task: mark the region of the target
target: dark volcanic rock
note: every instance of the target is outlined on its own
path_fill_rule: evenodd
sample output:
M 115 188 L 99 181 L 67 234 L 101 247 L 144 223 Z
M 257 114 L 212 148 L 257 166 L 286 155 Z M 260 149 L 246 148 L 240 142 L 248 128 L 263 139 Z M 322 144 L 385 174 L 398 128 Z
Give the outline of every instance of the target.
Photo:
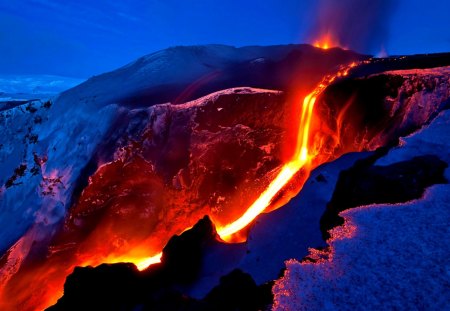
M 353 52 L 340 49 L 323 50 L 306 45 L 237 48 L 219 45 L 176 47 L 145 56 L 115 71 L 96 76 L 76 87 L 63 93 L 51 103 L 26 103 L 5 107 L 0 112 L 0 127 L 3 137 L 0 147 L 0 228 L 0 253 L 4 253 L 32 226 L 37 224 L 52 232 L 68 210 L 76 201 L 88 182 L 89 177 L 103 164 L 113 160 L 117 140 L 125 135 L 130 135 L 134 127 L 150 117 L 148 107 L 169 102 L 177 104 L 217 91 L 232 87 L 250 86 L 284 90 L 290 89 L 301 92 L 313 87 L 322 75 L 334 70 L 337 65 L 368 58 Z M 175 140 L 168 132 L 160 138 L 170 137 L 158 163 L 169 170 L 168 176 L 189 159 L 189 153 L 183 153 L 188 142 L 189 132 Z M 30 169 L 24 176 L 14 181 L 8 189 L 3 187 L 20 164 L 27 164 Z M 45 178 L 61 178 L 60 188 L 55 191 L 46 191 Z M 42 170 L 32 168 L 34 153 L 49 158 Z M 223 177 L 225 186 L 233 183 L 235 176 L 226 172 Z M 176 118 L 171 119 L 169 109 L 163 109 L 168 121 L 181 122 Z M 181 172 L 184 181 L 189 182 L 189 175 Z M 234 131 L 245 132 L 243 127 Z M 227 148 L 226 141 L 223 148 Z
M 97 267 L 77 267 L 72 274 L 68 276 L 64 288 L 64 296 L 58 300 L 57 304 L 47 309 L 48 311 L 67 310 L 150 310 L 260 310 L 272 302 L 271 285 L 257 286 L 249 275 L 237 270 L 222 278 L 220 284 L 216 287 L 202 300 L 197 300 L 184 295 L 177 289 L 179 285 L 188 283 L 194 279 L 201 264 L 202 255 L 209 245 L 216 243 L 216 234 L 215 229 L 209 218 L 205 217 L 201 220 L 191 229 L 178 236 L 172 238 L 164 249 L 161 263 L 154 265 L 139 273 L 135 265 L 126 263 L 112 264 L 103 264 Z
M 397 70 L 420 69 L 426 69 L 440 67 L 450 66 L 450 53 L 437 53 L 433 54 L 422 54 L 403 56 L 395 56 L 384 58 L 375 58 L 370 61 L 363 64 L 354 70 L 350 76 L 353 77 L 357 77 L 366 76 L 382 72 Z
M 151 266 L 143 272 L 139 272 L 134 264 L 123 263 L 113 264 L 103 264 L 97 267 L 77 267 L 72 274 L 68 276 L 64 288 L 64 295 L 55 306 L 47 310 L 133 310 L 137 307 L 145 307 L 145 310 L 163 310 L 169 306 L 174 310 L 178 310 L 175 306 L 179 305 L 184 307 L 190 301 L 185 298 L 174 288 L 175 284 L 180 282 L 184 283 L 192 279 L 200 265 L 205 242 L 213 242 L 216 237 L 214 228 L 210 220 L 206 217 L 201 220 L 191 229 L 179 236 L 174 236 L 164 249 L 161 263 Z
M 432 69 L 390 71 L 372 75 L 346 79 L 329 86 L 319 98 L 316 110 L 321 118 L 321 128 L 324 133 L 337 133 L 333 138 L 336 142 L 329 145 L 337 147 L 330 152 L 337 154 L 344 152 L 363 150 L 373 150 L 381 146 L 397 144 L 400 137 L 408 135 L 430 122 L 441 110 L 450 108 L 450 90 L 449 83 L 450 66 Z
M 78 267 L 74 269 L 73 273 L 68 276 L 64 288 L 65 295 L 59 300 L 57 305 L 46 309 L 49 310 L 132 310 L 139 295 L 139 272 L 133 264 L 121 263 L 112 265 L 104 264 L 97 267 Z
M 434 184 L 445 183 L 447 182 L 444 176 L 444 172 L 448 164 L 441 160 L 436 156 L 432 155 L 415 157 L 410 160 L 400 162 L 386 166 L 378 166 L 373 164 L 379 156 L 378 154 L 367 159 L 358 161 L 352 168 L 341 172 L 332 198 L 325 212 L 320 221 L 322 233 L 325 239 L 329 238 L 329 230 L 344 223 L 344 219 L 337 215 L 342 211 L 351 208 L 370 204 L 389 203 L 401 203 L 420 198 L 423 194 L 426 188 Z
M 170 278 L 179 282 L 188 283 L 194 281 L 199 271 L 202 261 L 203 255 L 203 251 L 207 246 L 215 243 L 218 237 L 214 226 L 208 217 L 205 217 L 196 224 L 192 229 L 188 230 L 179 236 L 172 237 L 164 248 L 161 260 Z
M 177 48 L 148 56 L 115 72 L 96 77 L 82 85 L 61 95 L 52 105 L 44 105 L 36 110 L 20 106 L 1 112 L 0 116 L 5 143 L 0 146 L 0 183 L 11 185 L 0 189 L 0 250 L 6 251 L 22 236 L 17 247 L 13 247 L 2 260 L 10 295 L 23 294 L 16 303 L 36 306 L 48 288 L 40 285 L 43 279 L 55 286 L 62 283 L 67 272 L 75 265 L 99 264 L 105 261 L 125 260 L 132 251 L 139 250 L 141 256 L 158 253 L 172 235 L 183 231 L 204 215 L 210 215 L 219 226 L 242 214 L 272 179 L 286 159 L 281 143 L 288 144 L 286 125 L 291 121 L 292 111 L 287 105 L 292 94 L 246 88 L 225 90 L 185 104 L 185 100 L 229 86 L 249 85 L 298 89 L 298 95 L 310 91 L 323 74 L 332 71 L 339 64 L 364 58 L 351 52 L 338 49 L 324 51 L 309 47 L 272 47 L 268 57 L 260 56 L 261 48 L 236 49 L 246 57 L 228 58 L 229 48 L 213 47 Z M 331 150 L 324 150 L 320 163 L 344 152 L 377 148 L 419 128 L 449 104 L 449 67 L 417 71 L 387 72 L 343 80 L 329 87 L 316 104 L 325 138 L 333 141 Z M 412 64 L 393 59 L 401 63 L 400 69 L 409 68 Z M 45 163 L 37 164 L 34 156 L 47 159 Z M 369 74 L 383 71 L 385 67 L 381 66 Z M 156 104 L 169 99 L 173 104 Z M 255 263 L 261 255 L 252 253 Z M 185 280 L 190 280 L 193 275 L 184 275 Z M 308 246 L 308 241 L 302 241 L 302 247 Z M 27 170 L 20 169 L 22 164 L 27 165 Z
M 194 225 L 195 221 L 206 214 L 211 216 L 216 224 L 225 223 L 241 214 L 270 182 L 283 162 L 282 143 L 286 134 L 285 121 L 289 109 L 286 100 L 282 92 L 243 88 L 222 91 L 183 105 L 156 105 L 136 116 L 130 115 L 131 122 L 113 146 L 114 160 L 101 167 L 90 177 L 90 181 L 75 205 L 69 210 L 63 230 L 54 238 L 53 247 L 75 243 L 79 245 L 89 238 L 81 249 L 87 253 L 103 254 L 127 252 L 122 243 L 131 245 L 150 244 L 156 252 L 163 247 L 170 237 Z M 105 234 L 113 229 L 114 234 Z M 135 219 L 140 219 L 139 223 L 135 225 Z
M 204 299 L 205 302 L 212 307 L 212 310 L 228 311 L 229 310 L 261 310 L 266 306 L 270 305 L 273 299 L 271 289 L 273 284 L 265 284 L 261 286 L 257 286 L 255 282 L 249 274 L 244 273 L 240 270 L 233 270 L 232 272 L 220 279 L 220 284 L 211 291 Z

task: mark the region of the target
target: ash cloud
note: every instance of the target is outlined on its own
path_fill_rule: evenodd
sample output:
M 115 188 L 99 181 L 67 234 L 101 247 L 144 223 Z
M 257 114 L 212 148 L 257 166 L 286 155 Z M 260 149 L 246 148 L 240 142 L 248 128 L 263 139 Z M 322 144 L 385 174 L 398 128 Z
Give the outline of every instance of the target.
M 320 0 L 318 4 L 316 21 L 310 31 L 310 35 L 309 39 L 313 42 L 327 34 L 331 34 L 342 47 L 365 53 L 377 53 L 384 49 L 389 35 L 389 22 L 398 0 Z

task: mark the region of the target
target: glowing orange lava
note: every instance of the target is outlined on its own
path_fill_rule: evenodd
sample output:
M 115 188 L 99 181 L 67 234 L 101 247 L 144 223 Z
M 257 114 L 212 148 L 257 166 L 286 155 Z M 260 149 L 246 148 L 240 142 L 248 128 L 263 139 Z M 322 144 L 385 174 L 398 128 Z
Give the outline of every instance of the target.
M 321 36 L 321 38 L 319 40 L 315 41 L 313 45 L 316 47 L 323 49 L 327 49 L 340 46 L 340 45 L 333 37 L 330 33 L 326 33 L 325 35 Z
M 233 222 L 225 226 L 217 228 L 217 232 L 224 241 L 229 241 L 232 235 L 240 231 L 246 227 L 260 214 L 265 211 L 279 191 L 286 185 L 297 172 L 309 162 L 311 158 L 308 152 L 308 146 L 309 132 L 313 109 L 317 96 L 324 88 L 324 86 L 317 88 L 311 93 L 304 98 L 295 155 L 291 161 L 284 165 L 278 174 L 265 190 L 258 198 L 247 210 L 243 215 Z M 130 260 L 135 263 L 139 270 L 146 269 L 149 265 L 160 262 L 161 253 L 154 256 L 140 259 Z
M 50 249 L 49 255 L 43 263 L 22 267 L 23 255 L 30 247 L 25 238 L 9 255 L 9 262 L 0 271 L 4 270 L 7 276 L 13 278 L 7 289 L 3 285 L 10 282 L 0 274 L 0 310 L 16 310 L 19 305 L 21 310 L 32 311 L 41 310 L 55 303 L 62 295 L 64 280 L 73 270 L 75 266 L 96 266 L 102 263 L 133 262 L 140 271 L 161 261 L 161 250 L 168 238 L 174 234 L 187 230 L 198 217 L 208 213 L 207 205 L 196 214 L 190 214 L 184 219 L 180 219 L 178 214 L 168 215 L 168 219 L 176 219 L 177 228 L 159 235 L 150 235 L 152 230 L 133 226 L 133 230 L 121 233 L 139 235 L 140 239 L 123 247 L 104 242 L 104 234 L 109 234 L 113 237 L 121 235 L 117 232 L 122 226 L 121 217 L 113 226 L 108 222 L 104 223 L 101 231 L 103 235 L 91 235 L 86 241 L 82 239 L 66 240 L 62 239 L 63 243 L 54 242 L 56 248 Z M 321 119 L 313 112 L 316 100 L 326 87 L 338 78 L 345 76 L 356 63 L 347 66 L 342 68 L 336 74 L 325 77 L 314 90 L 303 99 L 300 115 L 295 122 L 298 126 L 292 158 L 284 164 L 267 187 L 242 215 L 233 221 L 222 226 L 217 226 L 217 233 L 224 241 L 235 241 L 236 235 L 249 225 L 260 214 L 280 206 L 279 199 L 282 195 L 284 203 L 297 193 L 302 184 L 297 180 L 299 175 L 306 178 L 313 167 L 330 159 L 329 155 L 325 154 L 322 141 L 325 134 L 318 135 L 315 123 Z M 85 191 L 87 204 L 78 206 L 81 215 L 85 207 L 90 207 L 91 198 L 99 198 L 95 194 L 102 194 L 103 189 L 112 189 L 111 186 L 121 185 L 121 190 L 133 189 L 136 196 L 150 188 L 159 193 L 164 188 L 157 178 L 149 179 L 150 165 L 141 158 L 137 158 L 127 164 L 127 171 L 119 162 L 110 164 L 110 170 L 101 169 L 97 177 L 109 181 L 104 188 L 102 183 Z M 129 197 L 125 197 L 119 204 L 129 207 L 128 211 L 143 211 L 135 206 L 141 206 L 143 202 L 136 199 L 130 201 Z M 123 178 L 124 174 L 128 174 L 134 178 L 124 178 L 124 184 L 117 183 L 113 178 Z M 346 106 L 336 119 L 340 124 L 348 107 Z M 326 133 L 330 136 L 337 134 L 334 142 L 339 142 L 339 128 L 337 133 Z M 287 186 L 295 185 L 295 192 Z M 31 244 L 34 235 L 29 234 Z M 166 200 L 169 194 L 160 201 Z
M 159 253 L 154 256 L 146 258 L 135 263 L 138 269 L 142 271 L 151 265 L 154 264 L 161 262 L 161 259 L 162 253 Z
M 284 165 L 278 174 L 266 189 L 250 207 L 246 211 L 243 215 L 231 223 L 221 227 L 217 227 L 217 232 L 222 239 L 226 241 L 230 241 L 232 236 L 248 226 L 257 216 L 265 211 L 272 202 L 274 198 L 286 185 L 298 171 L 309 164 L 315 154 L 311 154 L 309 142 L 311 123 L 313 113 L 314 105 L 318 96 L 322 93 L 324 89 L 339 77 L 347 76 L 350 69 L 356 66 L 356 62 L 344 67 L 335 74 L 325 77 L 321 83 L 310 93 L 303 99 L 302 112 L 299 127 L 295 153 L 293 159 Z M 137 259 L 133 261 L 141 271 L 146 268 L 151 264 L 159 262 L 161 254 L 150 257 Z
M 288 182 L 310 159 L 308 152 L 308 146 L 309 130 L 311 122 L 311 118 L 314 105 L 317 95 L 313 92 L 304 98 L 303 105 L 296 150 L 293 160 L 284 165 L 279 173 L 267 188 L 251 206 L 247 210 L 243 215 L 233 222 L 223 227 L 217 229 L 219 236 L 226 241 L 230 236 L 246 227 L 248 225 L 269 206 L 272 200 L 275 196 Z

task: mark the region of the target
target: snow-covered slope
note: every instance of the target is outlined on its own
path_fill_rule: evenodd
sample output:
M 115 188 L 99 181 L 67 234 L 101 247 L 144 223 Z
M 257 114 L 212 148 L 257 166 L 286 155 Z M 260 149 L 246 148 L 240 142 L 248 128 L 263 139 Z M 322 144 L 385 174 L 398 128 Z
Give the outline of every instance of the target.
M 401 310 L 445 310 L 450 302 L 450 293 L 448 289 L 450 282 L 450 265 L 448 260 L 450 252 L 447 242 L 450 238 L 450 184 L 434 185 L 428 189 L 423 198 L 402 204 L 386 205 L 371 205 L 345 211 L 339 214 L 345 218 L 345 225 L 334 229 L 328 242 L 331 247 L 331 253 L 325 253 L 325 258 L 315 263 L 292 260 L 288 261 L 284 277 L 277 281 L 273 291 L 275 295 L 274 310 L 378 310 L 382 309 Z M 441 113 L 431 124 L 420 131 L 402 140 L 402 144 L 377 161 L 377 165 L 384 166 L 397 163 L 422 155 L 434 155 L 450 164 L 450 110 Z M 450 181 L 450 170 L 446 169 L 446 178 Z
M 132 63 L 115 71 L 95 77 L 63 93 L 51 103 L 33 102 L 0 112 L 0 130 L 4 138 L 0 144 L 0 227 L 0 254 L 13 244 L 35 221 L 44 227 L 59 220 L 72 203 L 72 193 L 79 194 L 87 182 L 87 178 L 103 163 L 112 160 L 115 142 L 132 123 L 129 114 L 139 117 L 139 112 L 132 109 L 136 106 L 145 108 L 177 97 L 182 101 L 213 89 L 222 90 L 226 85 L 254 84 L 252 77 L 257 77 L 268 63 L 270 67 L 281 59 L 277 66 L 294 74 L 306 75 L 315 61 L 320 60 L 318 64 L 322 71 L 330 71 L 338 64 L 361 58 L 358 54 L 338 49 L 327 52 L 305 45 L 297 46 L 251 47 L 239 48 L 213 45 L 211 46 L 178 47 L 165 50 L 143 57 Z M 225 72 L 226 79 L 214 84 L 208 77 L 218 71 Z M 263 75 L 266 86 L 278 79 L 272 75 Z M 203 88 L 201 93 L 194 92 L 197 84 Z M 123 102 L 124 98 L 133 98 L 133 104 Z M 296 62 L 299 66 L 288 65 Z M 246 70 L 233 70 L 239 67 Z M 53 191 L 46 191 L 49 186 Z
M 28 305 L 49 303 L 44 297 L 56 295 L 40 285 L 42 277 L 51 286 L 62 289 L 66 272 L 89 261 L 93 265 L 130 258 L 129 252 L 137 251 L 150 255 L 155 251 L 159 251 L 173 234 L 180 233 L 206 214 L 222 219 L 242 211 L 270 180 L 281 163 L 281 144 L 284 133 L 284 119 L 288 105 L 282 92 L 248 88 L 235 88 L 221 91 L 188 103 L 178 105 L 162 104 L 143 109 L 130 110 L 113 105 L 106 106 L 97 112 L 80 105 L 55 114 L 56 107 L 15 107 L 13 115 L 5 117 L 10 144 L 4 149 L 1 169 L 7 171 L 18 158 L 24 159 L 9 175 L 2 190 L 1 237 L 6 243 L 25 230 L 29 231 L 7 252 L 0 270 L 0 286 L 11 278 L 10 288 L 17 299 L 10 308 L 27 301 Z M 21 140 L 13 144 L 18 129 L 12 120 L 20 120 L 28 130 L 20 135 Z M 31 258 L 36 270 L 18 269 Z M 38 302 L 30 300 L 30 292 L 42 298 Z M 27 287 L 30 291 L 20 289 L 23 280 L 30 283 Z M 43 256 L 37 254 L 39 249 L 50 250 Z M 56 226 L 64 218 L 64 227 Z M 40 272 L 30 277 L 31 270 Z M 81 190 L 75 198 L 71 194 Z M 36 118 L 42 118 L 37 125 Z
M 233 175 L 234 165 L 245 159 L 250 159 L 241 169 L 252 174 L 260 172 L 263 178 L 268 176 L 267 170 L 273 157 L 271 144 L 252 132 L 253 125 L 261 123 L 261 133 L 266 134 L 266 129 L 276 122 L 259 117 L 265 112 L 282 125 L 286 114 L 280 114 L 281 92 L 247 89 L 241 95 L 233 89 L 222 90 L 228 86 L 260 84 L 289 88 L 291 82 L 300 89 L 309 90 L 324 73 L 333 70 L 338 63 L 361 58 L 352 52 L 337 49 L 325 51 L 306 46 L 232 48 L 221 46 L 201 47 L 179 47 L 152 54 L 113 72 L 96 77 L 62 94 L 53 102 L 31 102 L 0 112 L 0 131 L 5 139 L 0 142 L 0 252 L 7 255 L 2 259 L 3 266 L 16 271 L 32 246 L 41 257 L 47 258 L 44 248 L 57 230 L 69 207 L 76 206 L 83 190 L 87 189 L 89 177 L 102 179 L 102 168 L 109 168 L 114 172 L 114 160 L 126 159 L 131 161 L 119 163 L 124 167 L 136 160 L 149 170 L 135 169 L 143 178 L 135 179 L 132 174 L 125 178 L 107 180 L 113 190 L 123 183 L 125 195 L 138 182 L 151 191 L 178 199 L 172 192 L 156 191 L 147 184 L 151 181 L 147 173 L 156 169 L 163 189 L 187 189 L 195 182 L 201 182 L 203 197 L 195 202 L 205 208 L 220 207 L 225 197 L 213 188 L 222 185 L 231 191 L 238 188 Z M 378 104 L 395 106 L 400 105 L 398 117 L 423 109 L 420 104 L 432 99 L 431 108 L 442 109 L 448 101 L 448 72 L 436 69 L 410 76 L 406 73 L 385 73 L 387 78 L 399 79 L 403 82 L 391 87 L 398 91 L 415 79 L 420 82 L 396 96 L 382 93 Z M 265 252 L 263 242 L 251 245 L 253 253 L 248 253 L 246 259 L 237 258 L 245 269 L 251 266 L 256 274 L 263 269 L 255 263 L 258 259 L 257 252 Z M 222 106 L 217 94 L 183 105 L 187 99 L 216 89 L 233 99 Z M 179 222 L 178 205 L 174 204 L 163 210 L 169 221 Z M 183 126 L 192 118 L 194 109 L 202 119 L 195 127 L 194 136 L 189 136 L 189 127 Z M 268 112 L 252 104 L 256 95 L 271 99 Z M 130 208 L 131 214 L 145 212 L 141 205 L 149 206 L 156 201 L 148 195 L 138 208 Z M 113 205 L 112 221 L 121 221 L 122 204 Z M 258 282 L 273 278 L 278 266 L 274 264 Z M 249 174 L 244 184 L 258 183 L 262 188 L 263 182 Z M 96 205 L 87 201 L 86 210 L 80 209 L 80 219 Z M 434 110 L 424 109 L 425 119 L 414 120 L 416 125 L 433 115 Z M 220 139 L 225 132 L 230 143 L 224 147 Z M 124 197 L 106 189 L 103 193 L 112 194 L 114 200 Z M 87 231 L 77 232 L 78 221 L 74 221 L 74 237 Z M 39 287 L 44 273 L 39 273 L 35 285 Z M 277 243 L 282 232 L 273 229 Z M 198 142 L 199 149 L 189 149 L 192 142 Z M 100 233 L 97 246 L 106 244 Z M 229 156 L 231 164 L 221 161 L 224 155 Z M 255 164 L 251 160 L 255 158 L 254 154 L 263 158 Z M 309 242 L 305 240 L 301 244 L 303 253 Z M 191 154 L 195 155 L 190 168 L 183 170 L 191 161 Z M 278 142 L 284 142 L 281 136 L 273 135 Z M 215 167 L 220 174 L 214 175 L 210 167 Z M 97 219 L 94 214 L 92 225 L 94 229 Z M 118 233 L 116 241 L 125 241 Z M 236 153 L 227 155 L 228 151 L 237 149 Z M 210 145 L 219 147 L 208 152 Z M 201 178 L 215 175 L 209 181 Z M 5 251 L 16 242 L 11 252 Z M 282 256 L 277 256 L 277 262 L 281 264 Z M 363 78 L 370 85 L 373 79 Z M 259 170 L 259 163 L 263 163 L 264 170 Z M 11 271 L 6 271 L 7 278 L 12 276 Z M 317 219 L 319 213 L 309 213 Z M 113 245 L 120 250 L 120 242 Z M 53 265 L 49 271 L 57 273 Z M 314 230 L 318 227 L 312 225 L 309 229 Z M 248 118 L 248 124 L 240 121 Z M 180 161 L 180 149 L 183 155 Z
M 292 80 L 298 81 L 305 77 L 309 77 L 298 84 L 311 87 L 326 73 L 333 69 L 339 64 L 368 58 L 353 52 L 340 49 L 323 50 L 307 45 L 256 46 L 239 48 L 223 45 L 205 45 L 203 46 L 178 46 L 150 54 L 114 71 L 95 76 L 84 83 L 62 94 L 60 98 L 61 102 L 78 102 L 93 105 L 103 105 L 111 103 L 119 103 L 132 107 L 143 107 L 166 102 L 181 103 L 227 88 L 245 86 L 269 89 L 285 90 Z
M 83 79 L 59 76 L 47 75 L 0 75 L 0 99 L 5 97 L 34 95 L 35 96 L 41 94 L 56 94 L 69 89 L 83 82 Z
M 45 227 L 59 221 L 64 214 L 80 172 L 89 162 L 99 144 L 104 138 L 118 112 L 117 106 L 108 106 L 98 110 L 78 106 L 64 107 L 56 107 L 51 103 L 34 102 L 0 112 L 0 125 L 3 139 L 0 145 L 0 182 L 3 186 L 0 190 L 0 225 L 2 229 L 0 233 L 0 249 L 2 253 L 8 245 L 15 242 L 34 222 Z
M 332 195 L 339 173 L 354 163 L 358 159 L 366 158 L 371 154 L 359 152 L 347 155 L 314 170 L 299 194 L 283 207 L 266 215 L 260 215 L 250 231 L 248 240 L 245 245 L 231 246 L 224 248 L 217 247 L 205 254 L 205 264 L 197 283 L 186 291 L 192 296 L 200 299 L 218 282 L 220 277 L 237 268 L 241 269 L 252 276 L 258 285 L 277 278 L 284 265 L 283 261 L 289 258 L 300 259 L 307 255 L 309 247 L 322 247 L 326 245 L 322 238 L 320 220 Z M 336 95 L 336 90 L 351 90 L 348 95 L 353 98 L 353 106 L 347 109 L 347 114 L 343 117 L 341 136 L 343 149 L 349 151 L 372 150 L 395 141 L 398 137 L 416 130 L 434 118 L 438 112 L 447 107 L 450 96 L 448 84 L 449 66 L 422 71 L 412 70 L 382 72 L 376 75 L 348 80 L 343 84 L 336 84 L 335 89 L 319 100 L 315 109 L 327 109 L 327 114 L 318 114 L 328 121 L 328 126 L 336 122 L 337 106 L 348 103 L 347 98 L 341 94 L 334 97 L 334 102 L 330 101 L 331 94 Z M 386 86 L 396 91 L 384 92 Z M 372 97 L 376 97 L 376 101 L 365 101 Z M 382 110 L 375 116 L 373 111 Z M 360 114 L 355 119 L 356 111 Z M 338 147 L 335 152 L 340 153 Z

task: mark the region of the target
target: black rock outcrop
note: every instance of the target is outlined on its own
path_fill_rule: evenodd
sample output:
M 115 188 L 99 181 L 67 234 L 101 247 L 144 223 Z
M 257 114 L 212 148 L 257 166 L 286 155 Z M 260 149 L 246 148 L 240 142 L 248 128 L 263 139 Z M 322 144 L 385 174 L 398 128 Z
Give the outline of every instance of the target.
M 271 285 L 257 286 L 251 276 L 239 270 L 235 270 L 221 279 L 220 283 L 202 300 L 191 298 L 183 294 L 180 288 L 194 280 L 202 263 L 203 253 L 208 247 L 217 242 L 217 236 L 214 226 L 208 217 L 204 217 L 196 225 L 179 236 L 173 236 L 164 249 L 160 264 L 153 265 L 141 272 L 132 263 L 103 264 L 97 267 L 77 267 L 67 278 L 64 288 L 64 296 L 58 300 L 57 304 L 47 309 L 47 311 L 98 310 L 125 311 L 132 310 L 260 310 L 272 302 Z
M 447 183 L 444 174 L 447 164 L 434 155 L 419 156 L 406 161 L 399 162 L 386 166 L 373 165 L 379 155 L 375 154 L 367 159 L 358 161 L 352 168 L 341 172 L 332 197 L 320 222 L 323 237 L 326 239 L 330 238 L 329 230 L 344 223 L 344 219 L 338 215 L 342 211 L 351 208 L 370 204 L 389 203 L 400 203 L 420 198 L 423 194 L 426 188 L 434 184 Z

